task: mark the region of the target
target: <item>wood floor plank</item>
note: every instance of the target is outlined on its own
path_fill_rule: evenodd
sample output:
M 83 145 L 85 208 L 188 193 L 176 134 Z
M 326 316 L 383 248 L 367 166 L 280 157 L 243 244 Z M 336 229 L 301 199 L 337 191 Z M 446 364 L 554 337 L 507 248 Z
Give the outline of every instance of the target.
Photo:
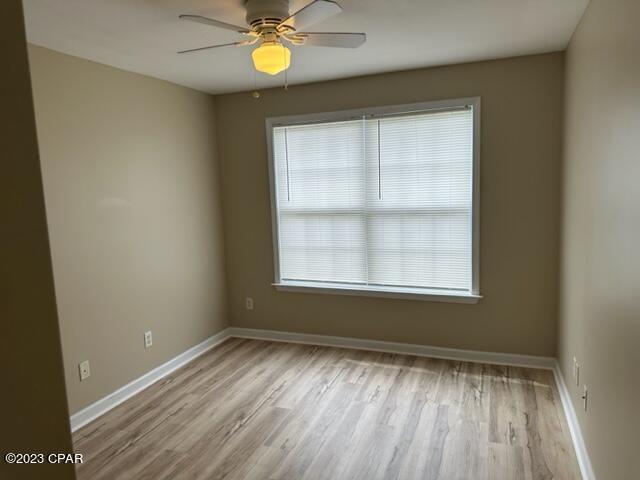
M 448 413 L 449 431 L 443 450 L 442 466 L 438 478 L 456 480 L 462 480 L 480 478 L 487 478 L 488 474 L 487 465 L 488 447 L 487 449 L 488 425 L 484 422 L 478 422 L 470 420 L 450 409 Z
M 489 423 L 489 441 L 502 444 L 526 446 L 527 442 L 526 427 L 526 410 L 525 403 L 526 379 L 521 378 L 521 371 L 512 367 L 497 366 L 492 369 L 490 382 Z
M 517 445 L 508 445 L 496 443 L 490 443 L 488 450 L 488 480 L 503 480 L 504 478 L 528 480 L 532 480 L 531 471 L 526 471 L 523 456 L 523 450 L 521 446 Z
M 547 371 L 442 360 L 398 354 L 232 338 L 159 381 L 80 430 L 74 433 L 74 449 L 85 456 L 85 463 L 77 466 L 78 479 L 185 479 L 254 480 L 417 479 L 442 480 L 464 479 L 491 480 L 580 479 L 579 470 L 553 376 Z

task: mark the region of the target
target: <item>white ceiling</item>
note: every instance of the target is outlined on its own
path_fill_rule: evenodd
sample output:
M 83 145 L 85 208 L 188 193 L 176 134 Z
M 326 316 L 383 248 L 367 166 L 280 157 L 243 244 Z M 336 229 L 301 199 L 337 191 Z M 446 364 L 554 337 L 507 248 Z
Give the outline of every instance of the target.
M 292 47 L 292 65 L 288 72 L 289 83 L 294 84 L 389 71 L 564 50 L 589 0 L 338 0 L 345 12 L 314 26 L 313 31 L 350 31 L 367 33 L 367 42 L 358 49 L 341 49 L 318 47 Z M 178 50 L 242 39 L 233 32 L 178 20 L 178 13 L 198 14 L 245 26 L 243 0 L 24 0 L 28 41 L 51 49 L 213 93 L 233 92 L 254 89 L 254 75 L 250 58 L 250 47 L 238 48 L 231 47 L 178 56 Z M 258 88 L 283 85 L 283 74 L 274 77 L 257 73 Z M 306 4 L 310 0 L 292 0 L 291 12 Z

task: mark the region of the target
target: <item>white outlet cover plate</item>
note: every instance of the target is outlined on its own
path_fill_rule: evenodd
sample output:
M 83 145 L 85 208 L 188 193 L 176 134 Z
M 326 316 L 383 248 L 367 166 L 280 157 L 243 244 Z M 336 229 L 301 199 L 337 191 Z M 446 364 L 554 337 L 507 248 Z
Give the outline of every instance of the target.
M 86 379 L 87 378 L 91 375 L 90 370 L 90 365 L 88 360 L 87 360 L 80 363 L 79 366 L 80 379 L 81 381 Z

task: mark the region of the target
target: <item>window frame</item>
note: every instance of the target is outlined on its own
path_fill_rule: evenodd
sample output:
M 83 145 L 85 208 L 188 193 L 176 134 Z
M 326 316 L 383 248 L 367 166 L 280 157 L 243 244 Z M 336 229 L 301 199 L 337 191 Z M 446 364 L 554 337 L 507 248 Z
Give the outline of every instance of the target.
M 382 297 L 456 303 L 476 303 L 481 299 L 479 282 L 480 270 L 480 172 L 481 96 L 452 99 L 326 112 L 272 117 L 265 118 L 269 176 L 274 270 L 274 281 L 272 285 L 279 291 Z M 472 275 L 470 292 L 451 291 L 434 289 L 402 287 L 387 287 L 333 283 L 316 284 L 312 282 L 288 281 L 283 282 L 280 275 L 280 257 L 278 204 L 275 171 L 275 161 L 273 147 L 273 131 L 274 127 L 334 122 L 358 119 L 365 117 L 379 117 L 463 108 L 469 106 L 472 110 L 473 128 L 472 139 L 473 147 L 472 170 Z

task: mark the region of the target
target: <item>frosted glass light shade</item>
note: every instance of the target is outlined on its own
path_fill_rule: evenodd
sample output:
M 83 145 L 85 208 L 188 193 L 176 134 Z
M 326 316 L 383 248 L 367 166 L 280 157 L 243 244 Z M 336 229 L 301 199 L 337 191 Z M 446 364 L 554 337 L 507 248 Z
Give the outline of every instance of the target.
M 288 48 L 277 42 L 265 42 L 252 52 L 252 57 L 256 70 L 272 75 L 275 75 L 287 69 L 290 65 L 291 52 Z

